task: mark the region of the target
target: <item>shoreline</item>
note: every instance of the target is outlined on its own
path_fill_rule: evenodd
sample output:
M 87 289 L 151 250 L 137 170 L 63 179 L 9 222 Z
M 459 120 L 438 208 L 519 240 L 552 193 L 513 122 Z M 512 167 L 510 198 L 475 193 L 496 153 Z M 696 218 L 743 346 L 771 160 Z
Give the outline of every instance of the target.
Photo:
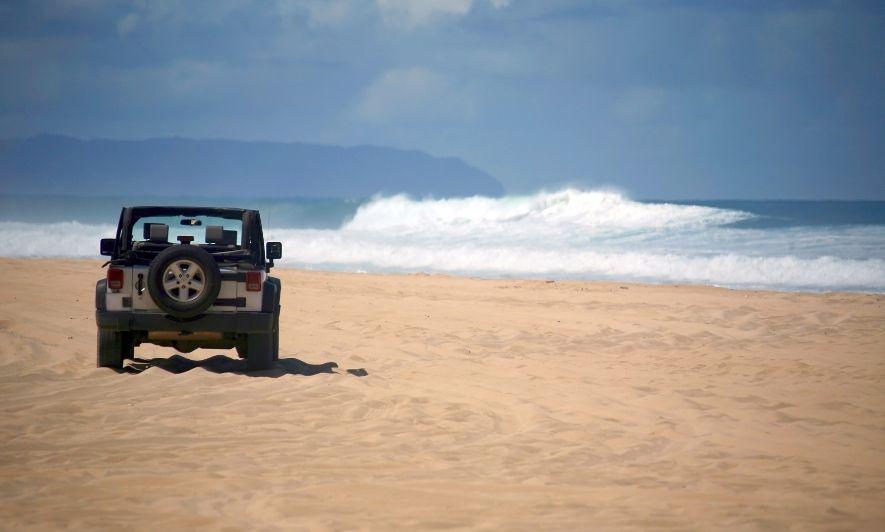
M 860 295 L 885 297 L 885 291 L 788 289 L 757 288 L 751 287 L 733 287 L 722 285 L 685 282 L 676 283 L 606 279 L 581 279 L 551 276 L 525 277 L 486 276 L 441 272 L 409 272 L 399 271 L 377 272 L 318 269 L 286 266 L 279 264 L 272 269 L 271 276 L 281 271 L 338 275 L 393 277 L 402 276 L 421 276 L 495 282 L 533 282 L 566 284 L 571 283 L 644 287 L 675 288 L 706 288 L 744 293 L 775 294 L 832 295 Z M 56 263 L 63 262 L 94 263 L 100 267 L 107 260 L 79 257 L 8 257 L 0 256 L 0 264 L 19 261 L 26 261 Z

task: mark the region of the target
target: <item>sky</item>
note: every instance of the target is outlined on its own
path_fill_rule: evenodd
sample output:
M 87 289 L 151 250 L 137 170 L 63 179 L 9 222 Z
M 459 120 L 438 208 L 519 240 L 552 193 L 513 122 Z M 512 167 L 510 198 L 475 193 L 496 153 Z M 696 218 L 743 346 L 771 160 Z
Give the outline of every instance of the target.
M 497 177 L 511 193 L 568 187 L 617 189 L 637 198 L 680 199 L 759 198 L 812 199 L 885 199 L 885 2 L 754 1 L 432 0 L 76 0 L 0 1 L 0 137 L 21 137 L 46 132 L 89 138 L 138 139 L 171 136 L 390 146 L 461 158 Z

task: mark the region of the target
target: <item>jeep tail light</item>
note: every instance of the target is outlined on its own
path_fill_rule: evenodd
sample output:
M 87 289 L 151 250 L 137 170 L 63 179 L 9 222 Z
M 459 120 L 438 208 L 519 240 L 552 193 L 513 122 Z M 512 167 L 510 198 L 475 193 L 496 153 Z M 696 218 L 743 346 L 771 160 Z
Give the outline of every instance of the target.
M 246 273 L 246 291 L 261 292 L 261 272 L 257 271 L 250 271 Z
M 109 289 L 115 290 L 119 290 L 123 288 L 124 274 L 124 270 L 117 268 L 109 268 L 107 272 L 107 285 Z

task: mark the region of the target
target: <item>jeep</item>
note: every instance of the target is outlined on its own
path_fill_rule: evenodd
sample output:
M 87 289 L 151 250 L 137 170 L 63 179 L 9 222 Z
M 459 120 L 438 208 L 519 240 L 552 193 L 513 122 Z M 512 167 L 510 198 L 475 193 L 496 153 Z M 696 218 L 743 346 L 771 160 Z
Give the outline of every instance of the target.
M 134 357 L 134 348 L 145 343 L 174 348 L 188 354 L 198 348 L 235 349 L 250 371 L 274 368 L 279 355 L 279 323 L 281 284 L 279 279 L 268 275 L 275 261 L 283 256 L 280 242 L 264 242 L 259 211 L 244 209 L 167 206 L 140 206 L 122 208 L 115 238 L 100 239 L 100 254 L 110 257 L 106 277 L 96 283 L 95 301 L 98 332 L 97 363 L 99 367 L 123 368 L 124 359 Z

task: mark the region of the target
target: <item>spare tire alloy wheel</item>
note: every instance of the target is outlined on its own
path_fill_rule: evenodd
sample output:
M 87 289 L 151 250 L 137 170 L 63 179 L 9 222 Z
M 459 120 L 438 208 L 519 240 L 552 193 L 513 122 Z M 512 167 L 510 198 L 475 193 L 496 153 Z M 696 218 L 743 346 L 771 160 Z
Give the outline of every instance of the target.
M 184 259 L 174 261 L 168 264 L 163 275 L 163 288 L 167 295 L 179 302 L 186 303 L 191 302 L 199 298 L 199 297 L 205 289 L 205 274 L 202 268 L 193 261 Z
M 159 253 L 151 263 L 148 274 L 148 290 L 155 303 L 164 311 L 177 318 L 188 318 L 196 316 L 208 309 L 215 301 L 221 288 L 220 271 L 215 259 L 206 251 L 195 246 L 185 244 L 171 247 Z

